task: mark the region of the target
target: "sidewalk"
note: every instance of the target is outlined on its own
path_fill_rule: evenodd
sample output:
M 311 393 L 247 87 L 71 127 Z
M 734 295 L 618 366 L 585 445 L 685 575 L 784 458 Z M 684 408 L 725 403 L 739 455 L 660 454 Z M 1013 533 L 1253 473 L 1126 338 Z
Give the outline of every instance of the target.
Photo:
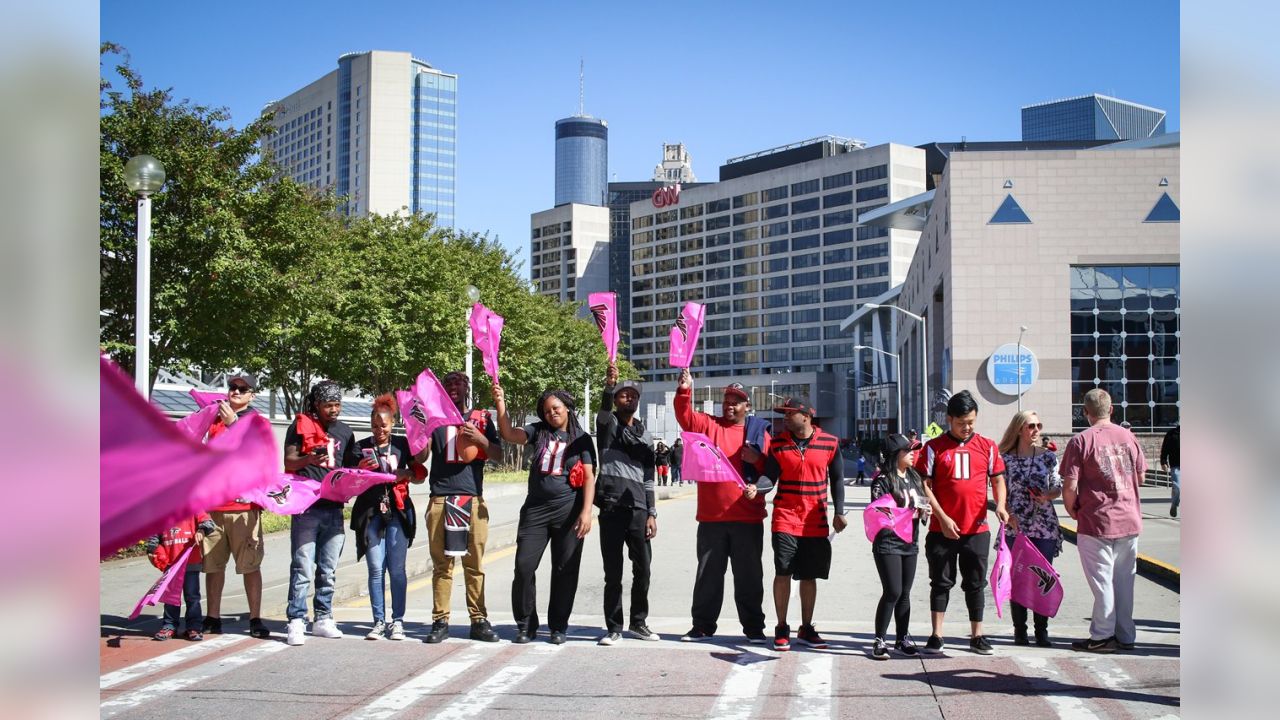
M 127 615 L 157 577 L 157 571 L 145 557 L 101 563 L 99 573 L 100 597 L 100 622 L 103 634 L 151 632 L 163 606 L 146 607 L 136 620 L 128 621 Z M 263 582 L 262 614 L 269 621 L 282 621 L 285 617 L 291 556 L 288 530 L 265 536 L 265 558 L 262 566 Z M 525 500 L 526 485 L 522 482 L 487 485 L 485 498 L 491 517 L 487 553 L 515 545 L 520 508 Z M 334 605 L 367 593 L 367 572 L 364 560 L 355 560 L 355 536 L 348 528 L 336 575 Z M 422 493 L 413 493 L 419 516 L 419 534 L 407 554 L 406 567 L 410 579 L 431 572 L 431 561 L 421 518 L 428 496 L 424 489 Z M 225 621 L 234 625 L 236 617 L 247 629 L 248 609 L 242 582 L 229 568 L 223 596 L 221 614 Z M 696 492 L 692 485 L 657 488 L 657 498 L 662 500 Z
M 1139 558 L 1139 571 L 1171 583 L 1180 585 L 1180 518 L 1169 517 L 1171 487 L 1144 487 L 1140 488 L 1143 526 L 1138 542 Z M 1065 537 L 1074 543 L 1076 535 L 1076 522 L 1071 519 L 1060 501 L 1055 504 Z

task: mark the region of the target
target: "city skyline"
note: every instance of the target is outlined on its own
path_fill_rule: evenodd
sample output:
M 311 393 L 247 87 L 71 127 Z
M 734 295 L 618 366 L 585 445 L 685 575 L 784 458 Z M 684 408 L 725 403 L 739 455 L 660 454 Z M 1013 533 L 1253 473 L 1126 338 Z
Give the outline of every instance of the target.
M 267 104 L 329 69 L 337 55 L 376 49 L 408 52 L 460 76 L 456 227 L 495 235 L 522 263 L 528 277 L 528 214 L 554 205 L 554 140 L 547 128 L 579 110 L 579 60 L 585 61 L 585 113 L 610 121 L 609 180 L 623 182 L 649 179 L 665 142 L 684 142 L 695 159 L 694 172 L 709 180 L 726 159 L 825 134 L 912 145 L 938 140 L 1013 140 L 1019 137 L 1022 105 L 1095 92 L 1165 109 L 1170 133 L 1180 129 L 1177 13 L 1109 8 L 1106 23 L 1098 24 L 1087 6 L 1066 14 L 1011 4 L 965 10 L 941 3 L 908 9 L 867 7 L 852 13 L 837 3 L 804 3 L 781 17 L 767 3 L 714 4 L 681 10 L 679 28 L 699 42 L 682 44 L 680 53 L 656 52 L 653 41 L 671 32 L 672 17 L 627 17 L 628 33 L 598 33 L 599 20 L 582 2 L 494 11 L 467 7 L 424 8 L 392 3 L 332 24 L 327 2 L 309 5 L 307 14 L 279 7 L 254 11 L 263 33 L 245 34 L 234 9 L 214 18 L 198 17 L 204 33 L 187 33 L 197 11 L 178 6 L 151 13 L 146 2 L 128 15 L 109 5 L 102 9 L 101 39 L 122 44 L 149 87 L 172 87 L 175 98 L 229 108 L 234 125 L 244 126 Z M 931 51 L 906 45 L 896 27 L 931 27 Z M 767 26 L 782 52 L 739 41 Z M 831 43 L 814 42 L 814 16 L 830 17 Z

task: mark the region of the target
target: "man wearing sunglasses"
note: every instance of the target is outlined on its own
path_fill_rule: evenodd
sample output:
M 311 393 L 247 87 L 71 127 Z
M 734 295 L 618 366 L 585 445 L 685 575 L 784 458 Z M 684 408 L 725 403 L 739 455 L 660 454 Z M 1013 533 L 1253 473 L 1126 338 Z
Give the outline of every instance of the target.
M 234 557 L 236 573 L 242 576 L 250 614 L 250 634 L 257 638 L 269 638 L 270 631 L 260 618 L 262 582 L 260 568 L 264 552 L 264 544 L 261 527 L 261 507 L 239 498 L 208 511 L 216 529 L 204 537 L 202 545 L 208 613 L 203 621 L 203 633 L 219 635 L 222 631 L 220 607 L 228 561 Z M 219 402 L 218 417 L 209 430 L 209 440 L 217 436 L 245 415 L 254 412 L 251 405 L 256 393 L 256 378 L 241 373 L 229 379 L 227 397 Z

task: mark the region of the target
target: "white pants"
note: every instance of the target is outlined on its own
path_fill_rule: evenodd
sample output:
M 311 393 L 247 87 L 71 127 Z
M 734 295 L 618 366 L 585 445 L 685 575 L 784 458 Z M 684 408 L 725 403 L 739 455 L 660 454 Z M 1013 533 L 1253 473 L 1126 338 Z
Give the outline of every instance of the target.
M 1134 592 L 1137 562 L 1137 535 L 1119 538 L 1107 539 L 1081 534 L 1077 537 L 1077 545 L 1083 571 L 1094 597 L 1090 635 L 1092 640 L 1102 640 L 1113 637 L 1120 643 L 1133 643 L 1136 639 L 1136 628 L 1133 620 Z

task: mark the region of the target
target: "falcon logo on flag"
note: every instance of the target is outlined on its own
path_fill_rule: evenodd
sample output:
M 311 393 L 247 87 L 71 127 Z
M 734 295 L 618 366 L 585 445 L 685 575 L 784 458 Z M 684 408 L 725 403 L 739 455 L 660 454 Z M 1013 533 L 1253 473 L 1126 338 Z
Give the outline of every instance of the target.
M 609 361 L 615 361 L 617 356 L 617 348 L 620 338 L 620 333 L 617 320 L 617 298 L 614 292 L 595 292 L 588 295 L 587 306 L 592 314 L 601 335 Z
M 598 328 L 603 333 L 605 332 L 607 323 L 607 306 L 603 304 L 591 305 L 590 309 L 593 315 Z
M 687 342 L 688 338 L 688 331 L 686 318 L 683 311 L 682 311 L 675 323 L 675 327 L 680 331 L 683 341 Z
M 1057 584 L 1057 578 L 1050 572 L 1039 566 L 1032 565 L 1027 568 L 1038 577 L 1038 586 L 1042 595 L 1047 595 Z
M 279 491 L 269 492 L 266 493 L 269 498 L 276 502 L 277 505 L 283 506 L 288 502 L 288 498 L 292 488 L 292 484 L 285 484 Z
M 891 509 L 885 506 L 879 506 L 874 508 L 875 511 L 883 515 L 886 520 L 892 522 L 894 519 L 894 515 Z
M 410 416 L 422 424 L 425 425 L 427 421 L 420 402 L 415 397 L 411 402 Z

